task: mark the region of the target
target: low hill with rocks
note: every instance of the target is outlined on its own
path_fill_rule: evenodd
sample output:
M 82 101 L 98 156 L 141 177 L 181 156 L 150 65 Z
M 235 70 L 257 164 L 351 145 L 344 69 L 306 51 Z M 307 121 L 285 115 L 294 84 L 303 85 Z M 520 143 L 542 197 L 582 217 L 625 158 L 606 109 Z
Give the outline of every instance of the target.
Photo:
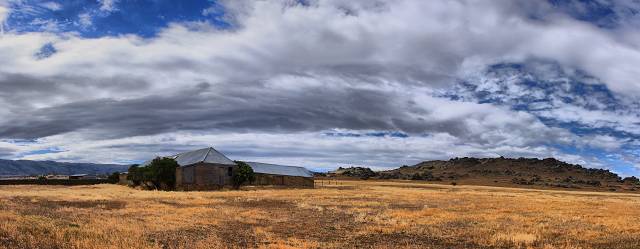
M 365 167 L 340 168 L 335 171 L 329 172 L 327 176 L 372 179 L 412 180 L 419 181 L 436 182 L 450 184 L 460 184 L 544 188 L 577 189 L 605 191 L 640 191 L 640 181 L 635 177 L 622 178 L 616 174 L 607 170 L 601 169 L 586 168 L 580 165 L 567 163 L 553 158 L 540 159 L 532 158 L 472 158 L 466 157 L 447 160 L 426 161 L 412 166 L 403 166 L 395 169 L 383 171 L 374 171 Z

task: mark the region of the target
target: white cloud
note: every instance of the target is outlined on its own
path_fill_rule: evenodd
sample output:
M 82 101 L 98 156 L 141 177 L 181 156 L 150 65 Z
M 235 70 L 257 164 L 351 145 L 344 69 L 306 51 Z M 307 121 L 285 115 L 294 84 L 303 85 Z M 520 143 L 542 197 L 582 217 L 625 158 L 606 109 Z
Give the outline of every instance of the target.
M 110 12 L 116 11 L 117 9 L 116 4 L 117 6 L 118 0 L 98 0 L 98 1 L 100 4 L 100 9 L 101 11 Z
M 0 113 L 7 119 L 0 121 L 0 129 L 30 118 L 29 123 L 42 123 L 52 130 L 46 137 L 45 145 L 66 148 L 68 152 L 29 158 L 111 161 L 139 157 L 121 145 L 150 143 L 178 145 L 195 144 L 188 141 L 161 140 L 167 138 L 176 139 L 186 124 L 206 134 L 200 142 L 198 134 L 184 135 L 205 145 L 220 140 L 223 147 L 264 148 L 271 146 L 283 151 L 299 147 L 308 151 L 331 152 L 336 148 L 355 147 L 352 152 L 339 154 L 350 164 L 363 158 L 354 155 L 368 151 L 380 152 L 385 157 L 375 157 L 382 162 L 406 161 L 464 155 L 562 155 L 543 142 L 574 143 L 576 138 L 566 130 L 547 127 L 530 114 L 512 111 L 486 104 L 463 103 L 432 97 L 433 93 L 483 71 L 489 65 L 501 62 L 527 62 L 533 59 L 557 62 L 568 69 L 584 71 L 598 78 L 619 95 L 636 96 L 640 93 L 639 74 L 640 50 L 632 41 L 630 30 L 607 31 L 549 10 L 547 4 L 536 1 L 434 1 L 404 0 L 391 2 L 375 1 L 312 1 L 306 6 L 283 0 L 279 1 L 226 1 L 227 17 L 235 27 L 229 31 L 210 26 L 174 23 L 153 38 L 145 39 L 132 35 L 86 39 L 72 33 L 57 34 L 43 33 L 7 34 L 0 41 L 0 80 L 18 78 L 26 82 L 18 87 L 7 83 L 0 91 Z M 144 101 L 194 89 L 190 94 L 199 96 L 213 104 L 207 108 L 188 103 L 187 109 L 200 111 L 180 124 L 161 126 L 157 134 L 134 137 L 163 115 L 179 115 L 170 105 L 149 105 Z M 317 133 L 332 128 L 353 130 L 398 129 L 414 134 L 410 139 L 387 139 L 323 138 Z M 95 113 L 90 117 L 80 115 L 83 105 L 104 100 L 106 106 L 126 103 L 143 111 L 118 121 L 89 122 L 110 113 Z M 220 124 L 205 118 L 215 114 L 220 117 L 247 116 L 232 125 L 262 124 L 279 132 L 253 131 L 244 134 L 215 126 Z M 36 60 L 33 55 L 47 43 L 52 43 L 57 52 L 46 60 Z M 323 157 L 299 156 L 299 162 L 328 165 L 332 157 L 325 153 Z M 565 109 L 563 115 L 597 122 L 596 117 L 580 116 L 582 112 Z M 531 11 L 552 12 L 541 20 L 530 19 Z M 617 142 L 601 138 L 595 139 L 607 148 L 618 148 Z M 56 117 L 36 113 L 54 113 L 71 116 L 63 122 L 55 123 Z M 104 11 L 114 11 L 115 1 L 100 1 Z M 111 140 L 95 139 L 95 135 L 105 131 L 116 137 Z M 91 26 L 91 15 L 80 17 L 82 26 Z M 417 156 L 403 159 L 401 149 Z M 14 130 L 1 129 L 5 134 L 25 134 Z M 124 133 L 121 123 L 133 122 Z M 198 88 L 208 82 L 209 89 Z M 344 119 L 332 123 L 331 117 Z M 217 136 L 209 135 L 214 131 L 223 133 Z M 416 137 L 423 133 L 432 134 L 426 137 Z M 385 155 L 385 149 L 397 152 Z M 516 88 L 508 94 L 519 94 Z M 554 117 L 561 113 L 549 113 Z
M 40 6 L 41 6 L 48 9 L 53 11 L 57 11 L 62 9 L 62 5 L 56 2 L 45 2 L 40 4 Z
M 78 16 L 78 25 L 85 29 L 93 25 L 92 16 L 88 13 L 83 13 Z
M 112 162 L 128 163 L 132 160 L 143 161 L 159 155 L 170 155 L 178 152 L 212 145 L 235 160 L 254 160 L 292 165 L 302 165 L 317 169 L 331 169 L 345 165 L 363 165 L 381 168 L 397 167 L 404 164 L 411 165 L 429 159 L 447 159 L 460 156 L 496 157 L 501 155 L 515 157 L 523 156 L 530 157 L 569 156 L 543 146 L 534 146 L 522 147 L 507 145 L 488 147 L 482 144 L 466 143 L 445 133 L 405 138 L 383 137 L 336 137 L 313 133 L 280 134 L 260 133 L 234 133 L 220 134 L 179 132 L 147 136 L 95 141 L 88 141 L 80 134 L 49 137 L 34 145 L 25 145 L 22 151 L 40 150 L 53 147 L 60 148 L 66 152 L 25 156 L 24 159 L 39 160 L 78 161 L 111 163 Z

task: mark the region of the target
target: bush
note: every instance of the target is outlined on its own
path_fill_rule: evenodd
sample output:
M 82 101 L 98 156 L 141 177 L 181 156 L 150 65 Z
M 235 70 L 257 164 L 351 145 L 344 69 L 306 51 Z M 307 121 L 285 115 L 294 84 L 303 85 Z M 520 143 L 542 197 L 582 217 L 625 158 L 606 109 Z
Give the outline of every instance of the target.
M 143 180 L 147 182 L 151 182 L 156 189 L 174 189 L 176 182 L 176 170 L 179 166 L 175 160 L 171 158 L 155 158 L 149 166 L 145 167 L 145 171 L 143 173 Z
M 116 172 L 113 173 L 108 176 L 108 178 L 109 182 L 116 183 L 120 182 L 119 181 L 119 177 L 120 173 Z
M 163 158 L 157 157 L 148 166 L 140 167 L 136 165 L 132 165 L 129 170 L 128 180 L 131 180 L 135 186 L 144 184 L 151 188 L 156 189 L 170 190 L 175 189 L 176 179 L 176 168 L 180 166 L 178 164 L 173 158 Z
M 142 171 L 138 169 L 140 169 L 138 164 L 134 164 L 130 166 L 128 170 L 127 180 L 132 182 L 133 186 L 137 186 L 141 184 L 142 180 Z
M 239 189 L 241 185 L 242 185 L 248 182 L 251 182 L 255 181 L 255 175 L 253 169 L 247 163 L 240 161 L 235 161 L 235 162 L 238 166 L 238 168 L 234 174 L 233 177 L 233 185 L 234 189 Z

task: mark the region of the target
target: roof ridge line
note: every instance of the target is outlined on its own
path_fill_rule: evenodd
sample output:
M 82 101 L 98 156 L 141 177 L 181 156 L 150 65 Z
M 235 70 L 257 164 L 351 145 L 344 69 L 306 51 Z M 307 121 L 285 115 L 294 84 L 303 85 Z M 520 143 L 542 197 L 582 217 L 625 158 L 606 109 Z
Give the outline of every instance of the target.
M 213 147 L 210 147 L 212 150 L 221 155 L 225 158 L 233 162 L 235 161 L 229 158 L 225 155 L 217 150 Z
M 209 147 L 207 152 L 205 153 L 204 157 L 201 162 L 205 162 L 207 158 L 211 152 L 211 151 L 213 148 L 214 147 Z

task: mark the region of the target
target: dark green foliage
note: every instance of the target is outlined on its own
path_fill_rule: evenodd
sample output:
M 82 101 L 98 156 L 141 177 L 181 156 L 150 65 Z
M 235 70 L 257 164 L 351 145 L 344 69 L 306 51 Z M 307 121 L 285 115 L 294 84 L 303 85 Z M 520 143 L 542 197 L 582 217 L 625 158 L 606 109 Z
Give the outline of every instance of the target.
M 171 158 L 156 158 L 149 167 L 151 173 L 150 177 L 151 177 L 150 181 L 154 183 L 156 187 L 160 187 L 165 188 L 165 186 L 170 189 L 174 189 L 176 182 L 176 170 L 179 166 L 175 160 Z
M 524 178 L 517 178 L 517 177 L 512 179 L 512 183 L 522 185 L 534 185 L 536 180 L 535 179 L 530 179 L 528 180 Z
M 129 169 L 128 179 L 133 182 L 134 186 L 143 185 L 146 187 L 156 189 L 170 190 L 175 188 L 176 178 L 175 174 L 177 166 L 179 167 L 178 163 L 173 158 L 163 158 L 157 157 L 148 166 L 140 167 L 136 165 L 132 165 Z
M 427 172 L 419 172 L 415 173 L 411 176 L 410 180 L 417 180 L 434 181 L 440 181 L 441 179 L 437 177 L 433 177 L 435 176 L 430 172 L 426 171 Z
M 138 170 L 140 169 L 138 164 L 133 164 L 135 165 L 131 165 L 128 170 L 127 180 L 128 180 L 132 182 L 134 186 L 136 186 L 140 185 L 143 179 L 142 176 L 142 170 Z
M 114 183 L 120 182 L 119 181 L 119 177 L 120 173 L 116 172 L 113 173 L 108 176 L 108 178 L 109 182 Z
M 238 167 L 236 171 L 233 175 L 233 186 L 235 189 L 239 189 L 241 185 L 246 183 L 255 181 L 255 175 L 253 170 L 249 165 L 244 162 L 240 161 L 235 161 L 235 162 L 238 166 Z

